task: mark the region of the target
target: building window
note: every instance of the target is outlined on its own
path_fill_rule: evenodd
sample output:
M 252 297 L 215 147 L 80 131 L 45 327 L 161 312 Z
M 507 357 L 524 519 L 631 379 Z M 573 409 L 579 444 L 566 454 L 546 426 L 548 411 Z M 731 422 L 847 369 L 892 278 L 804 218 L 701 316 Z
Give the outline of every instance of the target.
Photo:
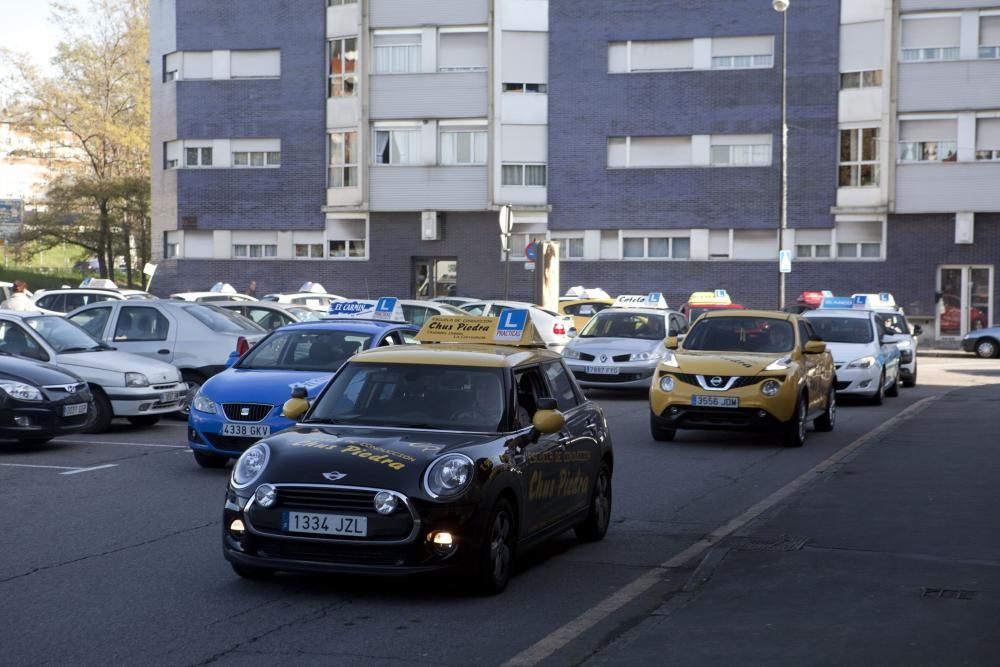
M 995 161 L 1000 160 L 1000 118 L 977 118 L 976 123 L 976 147 L 975 156 L 976 160 L 991 161 Z
M 358 134 L 355 130 L 348 132 L 334 132 L 330 134 L 330 162 L 328 188 L 354 187 L 358 186 L 358 171 L 357 148 Z
M 690 136 L 669 136 L 665 137 L 608 137 L 608 168 L 656 168 L 686 166 L 692 165 L 692 142 Z
M 343 5 L 356 4 L 358 0 L 328 0 L 327 6 L 339 6 Z
M 364 258 L 366 255 L 366 243 L 364 239 L 347 239 L 345 240 L 333 240 L 329 241 L 329 257 L 334 258 Z
M 334 39 L 329 42 L 328 52 L 329 68 L 330 66 L 328 97 L 345 97 L 356 96 L 358 92 L 357 61 L 357 38 Z
M 380 33 L 376 32 L 373 36 L 373 53 L 372 72 L 376 74 L 397 73 L 410 73 L 420 71 L 421 33 L 408 33 L 404 34 L 394 33 Z
M 320 259 L 324 258 L 323 245 L 322 243 L 317 243 L 313 244 L 294 244 L 295 259 Z
M 900 143 L 900 161 L 907 162 L 957 161 L 957 142 L 953 141 L 907 141 Z
M 163 56 L 163 82 L 175 81 L 179 76 L 179 72 L 182 55 L 180 52 L 173 52 Z
M 608 65 L 610 73 L 619 73 L 652 72 L 693 69 L 693 40 L 671 40 L 669 41 L 642 41 L 610 42 L 608 46 Z
M 542 164 L 504 164 L 502 167 L 502 185 L 507 186 L 521 186 L 546 187 L 546 165 Z
M 440 133 L 440 164 L 445 165 L 485 165 L 487 156 L 487 133 L 485 129 L 464 129 L 460 130 L 442 129 Z
M 932 47 L 930 48 L 914 48 L 902 50 L 901 59 L 904 62 L 922 62 L 937 61 L 958 60 L 960 53 L 960 47 Z
M 796 244 L 796 259 L 819 259 L 831 257 L 831 246 L 828 244 Z
M 203 147 L 199 148 L 185 148 L 185 167 L 208 167 L 212 166 L 212 148 L 208 147 Z
M 879 186 L 879 159 L 880 153 L 879 128 L 861 128 L 840 130 L 840 150 L 839 187 L 856 187 Z
M 256 168 L 279 167 L 281 163 L 281 155 L 280 151 L 242 151 L 233 153 L 233 166 L 237 168 Z
M 418 163 L 420 152 L 420 131 L 416 129 L 376 129 L 374 133 L 374 153 L 373 160 L 375 164 L 409 165 Z
M 760 68 L 769 68 L 773 66 L 773 56 L 769 54 L 761 54 L 757 55 L 712 56 L 712 69 L 737 69 Z
M 996 161 L 1000 159 L 1000 150 L 976 150 L 976 160 Z
M 713 166 L 767 166 L 771 164 L 772 149 L 770 143 L 749 143 L 729 144 L 725 136 L 713 136 L 710 152 L 710 161 Z
M 486 71 L 488 62 L 488 33 L 486 29 L 467 31 L 449 31 L 442 29 L 439 35 L 438 46 L 438 72 Z
M 841 90 L 880 87 L 882 84 L 882 69 L 871 70 L 841 73 L 840 78 L 840 84 Z
M 567 260 L 584 259 L 584 237 L 567 237 L 551 239 L 559 245 L 559 253 L 560 259 Z
M 837 248 L 838 258 L 879 258 L 881 251 L 881 245 L 878 243 L 838 243 Z
M 534 234 L 526 233 L 513 233 L 510 238 L 510 257 L 513 259 L 526 259 L 526 249 L 529 244 L 535 242 L 543 242 L 547 241 L 545 233 L 538 233 Z
M 176 242 L 166 242 L 164 246 L 164 259 L 168 259 L 177 257 L 178 255 L 179 244 Z
M 233 258 L 257 259 L 262 258 L 272 258 L 277 257 L 277 244 L 233 244 Z
M 503 92 L 520 93 L 526 93 L 547 94 L 547 84 L 535 83 L 503 83 Z
M 624 259 L 686 259 L 690 257 L 690 239 L 686 237 L 625 237 L 622 241 L 622 254 Z

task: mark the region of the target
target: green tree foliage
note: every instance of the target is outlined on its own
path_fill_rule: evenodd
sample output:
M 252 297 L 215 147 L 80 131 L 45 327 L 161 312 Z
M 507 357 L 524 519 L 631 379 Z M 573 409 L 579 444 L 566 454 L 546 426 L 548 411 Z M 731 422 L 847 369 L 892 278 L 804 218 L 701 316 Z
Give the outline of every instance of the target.
M 150 247 L 149 136 L 148 0 L 90 0 L 85 12 L 55 1 L 50 4 L 53 22 L 62 31 L 51 75 L 45 74 L 26 55 L 6 52 L 2 55 L 13 74 L 8 84 L 13 102 L 8 112 L 16 128 L 30 134 L 34 140 L 33 156 L 50 160 L 59 166 L 60 176 L 53 182 L 44 206 L 27 219 L 19 241 L 33 241 L 52 245 L 66 241 L 98 255 L 101 276 L 114 279 L 115 256 L 136 257 L 138 267 L 149 260 Z M 126 279 L 131 284 L 135 265 L 127 260 Z

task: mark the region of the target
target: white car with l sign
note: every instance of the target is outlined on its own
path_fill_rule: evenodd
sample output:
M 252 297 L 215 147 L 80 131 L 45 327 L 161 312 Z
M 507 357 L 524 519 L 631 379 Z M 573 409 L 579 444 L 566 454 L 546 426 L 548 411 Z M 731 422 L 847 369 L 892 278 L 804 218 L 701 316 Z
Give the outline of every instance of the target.
M 99 432 L 107 430 L 113 417 L 122 417 L 139 426 L 153 425 L 164 414 L 177 411 L 186 395 L 187 387 L 182 381 L 180 372 L 171 364 L 115 350 L 94 338 L 78 326 L 59 316 L 28 312 L 0 311 L 0 350 L 15 355 L 53 363 L 77 375 L 89 384 L 94 398 L 95 417 L 88 431 Z

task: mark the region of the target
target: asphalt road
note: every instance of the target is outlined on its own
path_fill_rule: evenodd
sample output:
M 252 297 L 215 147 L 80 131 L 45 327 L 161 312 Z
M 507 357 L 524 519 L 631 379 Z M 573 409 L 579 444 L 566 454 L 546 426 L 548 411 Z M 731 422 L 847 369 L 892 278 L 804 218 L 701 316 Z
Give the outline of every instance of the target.
M 33 449 L 0 442 L 0 663 L 7 665 L 73 664 L 270 665 L 280 662 L 298 665 L 500 664 L 510 660 L 576 665 L 642 621 L 657 606 L 663 586 L 677 586 L 689 577 L 698 560 L 685 557 L 704 538 L 919 400 L 951 388 L 1000 381 L 1000 365 L 995 360 L 921 358 L 919 385 L 878 407 L 843 401 L 833 433 L 809 433 L 805 448 L 791 451 L 766 435 L 682 432 L 674 443 L 656 443 L 649 437 L 645 396 L 595 393 L 611 423 L 616 451 L 613 524 L 604 542 L 582 545 L 569 533 L 522 557 L 520 569 L 505 594 L 491 598 L 471 597 L 456 582 L 282 575 L 259 583 L 237 578 L 220 554 L 220 518 L 228 470 L 203 470 L 195 464 L 185 444 L 183 423 L 166 421 L 145 430 L 118 423 L 110 434 L 67 437 Z M 657 585 L 637 590 L 635 580 L 657 571 Z

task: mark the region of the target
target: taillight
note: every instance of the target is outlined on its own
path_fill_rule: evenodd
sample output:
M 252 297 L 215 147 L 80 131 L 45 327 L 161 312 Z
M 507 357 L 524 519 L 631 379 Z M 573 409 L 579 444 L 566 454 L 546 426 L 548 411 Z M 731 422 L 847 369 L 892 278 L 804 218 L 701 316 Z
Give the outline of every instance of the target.
M 250 346 L 249 341 L 245 337 L 241 336 L 237 338 L 236 349 L 237 356 L 241 356 L 249 350 Z
M 555 322 L 553 326 L 553 334 L 563 336 L 561 335 L 566 335 L 566 330 L 564 325 L 560 322 Z

